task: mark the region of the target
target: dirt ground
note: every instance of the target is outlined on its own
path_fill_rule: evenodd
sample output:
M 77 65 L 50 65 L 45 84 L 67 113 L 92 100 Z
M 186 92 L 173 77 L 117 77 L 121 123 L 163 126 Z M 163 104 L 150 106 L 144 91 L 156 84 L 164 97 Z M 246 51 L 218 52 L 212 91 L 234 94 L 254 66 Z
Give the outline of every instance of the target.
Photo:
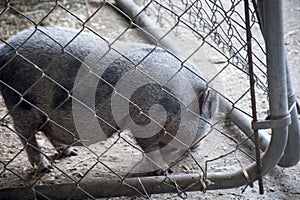
M 0 126 L 0 189 L 34 185 L 51 185 L 61 183 L 68 183 L 76 181 L 96 181 L 122 177 L 131 169 L 133 165 L 141 160 L 142 156 L 141 152 L 136 149 L 136 142 L 127 133 L 121 134 L 125 141 L 116 135 L 106 141 L 97 143 L 87 147 L 78 147 L 80 154 L 76 156 L 54 161 L 54 171 L 43 175 L 39 174 L 30 166 L 23 148 L 16 134 L 12 132 L 12 120 L 9 116 L 2 100 L 0 106 L 0 116 L 5 126 Z M 225 127 L 222 112 L 219 112 L 217 116 L 213 119 L 214 129 L 203 141 L 197 151 L 192 153 L 194 161 L 190 155 L 171 169 L 176 173 L 202 173 L 203 168 L 209 172 L 230 172 L 241 168 L 241 162 L 244 167 L 253 162 L 251 156 L 254 156 L 254 148 L 251 142 L 247 141 L 237 149 L 235 141 L 240 142 L 246 140 L 241 132 L 231 125 Z M 268 200 L 279 199 L 300 199 L 300 163 L 295 166 L 288 168 L 275 167 L 270 173 L 263 177 L 264 189 L 264 194 L 260 195 L 257 181 L 253 187 L 242 187 L 230 189 L 201 192 L 187 192 L 187 199 L 264 199 Z M 300 2 L 296 0 L 285 0 L 284 12 L 285 16 L 285 36 L 287 55 L 293 83 L 298 99 L 300 98 Z M 127 29 L 128 23 L 124 18 L 112 11 L 110 7 L 106 7 L 98 12 L 88 23 L 100 35 L 111 41 L 117 38 L 123 41 L 145 42 L 135 29 Z M 233 101 L 238 99 L 247 88 L 248 79 L 241 73 L 236 72 L 235 76 L 231 75 L 232 71 L 224 71 L 222 76 L 214 81 L 215 86 L 220 88 L 220 92 L 232 97 Z M 207 66 L 201 70 L 211 78 L 226 64 L 226 60 L 206 44 L 190 59 L 199 66 Z M 0 16 L 0 38 L 5 40 L 19 31 L 33 25 L 30 21 L 26 19 L 15 11 L 8 11 Z M 41 1 L 34 0 L 27 4 L 21 5 L 12 0 L 12 5 L 36 22 L 47 14 L 54 3 L 46 0 Z M 45 18 L 43 25 L 56 25 L 80 28 L 80 20 L 59 7 Z M 84 21 L 88 15 L 94 12 L 99 4 L 95 0 L 84 1 L 62 1 L 62 5 Z M 194 36 L 184 31 L 172 36 L 177 43 L 188 55 L 200 45 L 194 42 Z M 268 108 L 266 97 L 262 91 L 257 94 L 261 100 L 258 104 L 260 118 L 266 116 Z M 55 154 L 54 150 L 46 139 L 39 132 L 38 141 L 44 152 L 50 156 Z M 176 194 L 153 194 L 149 199 L 182 199 Z M 239 101 L 238 104 L 245 112 L 250 113 L 249 95 L 247 94 L 244 101 Z M 114 199 L 141 199 L 141 197 L 118 197 Z M 217 157 L 227 154 L 227 156 L 214 160 Z M 236 139 L 228 138 L 229 134 Z M 125 31 L 121 38 L 117 37 Z M 2 10 L 4 4 L 0 4 Z M 99 154 L 101 159 L 99 164 Z

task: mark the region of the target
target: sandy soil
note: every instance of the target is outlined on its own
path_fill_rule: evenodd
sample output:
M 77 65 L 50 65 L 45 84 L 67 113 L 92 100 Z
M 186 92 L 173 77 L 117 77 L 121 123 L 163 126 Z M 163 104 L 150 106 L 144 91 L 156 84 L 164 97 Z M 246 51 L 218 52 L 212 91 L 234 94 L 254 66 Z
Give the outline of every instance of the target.
M 86 147 L 78 147 L 80 155 L 53 161 L 54 168 L 52 172 L 42 175 L 38 173 L 30 166 L 23 148 L 17 136 L 12 130 L 12 119 L 8 116 L 4 116 L 8 113 L 2 100 L 0 110 L 1 122 L 7 126 L 0 126 L 0 188 L 9 188 L 39 184 L 48 185 L 78 181 L 93 181 L 124 177 L 131 169 L 133 165 L 142 159 L 142 155 L 130 134 L 122 133 L 122 139 L 117 135 L 105 141 Z M 236 148 L 236 142 L 241 143 L 247 138 L 232 124 L 225 126 L 222 112 L 218 112 L 212 121 L 214 129 L 201 143 L 200 147 L 191 155 L 196 159 L 194 161 L 190 155 L 171 169 L 176 173 L 202 173 L 203 168 L 209 172 L 230 172 L 241 168 L 241 162 L 244 167 L 253 162 L 254 148 L 251 142 L 247 141 L 240 147 Z M 300 199 L 300 164 L 290 168 L 275 167 L 269 174 L 263 177 L 264 189 L 264 195 L 259 195 L 258 184 L 256 181 L 253 188 L 247 187 L 201 192 L 187 192 L 187 199 Z M 200 46 L 202 47 L 189 59 L 198 65 L 203 73 L 212 78 L 228 64 L 225 58 L 207 44 L 201 45 L 203 41 L 196 38 L 190 30 L 179 29 L 170 36 L 188 56 Z M 284 9 L 285 13 L 285 35 L 287 54 L 293 82 L 298 98 L 300 93 L 300 39 L 300 2 L 296 0 L 286 0 Z M 128 29 L 128 22 L 109 7 L 105 7 L 89 20 L 88 26 L 92 27 L 100 35 L 111 41 L 117 39 L 129 42 L 146 42 L 135 29 Z M 246 112 L 250 114 L 250 97 L 248 92 L 248 78 L 242 73 L 235 69 L 228 67 L 213 80 L 214 88 L 234 101 L 244 96 L 236 105 Z M 94 1 L 62 1 L 60 5 L 43 20 L 42 25 L 58 25 L 79 28 L 81 24 L 80 20 L 71 15 L 62 8 L 65 7 L 82 20 L 86 20 L 89 15 L 94 12 L 99 4 Z M 33 23 L 26 19 L 16 11 L 10 10 L 0 15 L 0 39 L 5 40 L 17 32 L 33 25 Z M 31 0 L 32 3 L 20 4 L 16 1 L 12 1 L 12 5 L 35 22 L 39 22 L 53 7 L 53 2 L 44 0 L 37 4 L 38 0 Z M 266 96 L 262 91 L 258 91 L 258 110 L 260 118 L 266 117 L 268 110 L 268 104 L 266 100 Z M 37 139 L 43 151 L 51 157 L 55 152 L 53 148 L 40 132 Z M 177 194 L 156 194 L 151 196 L 151 199 L 181 199 Z M 139 199 L 142 197 L 134 197 L 130 198 L 120 197 L 118 199 Z M 169 30 L 165 26 L 162 31 Z M 2 2 L 0 10 L 4 8 Z M 262 74 L 258 75 L 263 78 Z

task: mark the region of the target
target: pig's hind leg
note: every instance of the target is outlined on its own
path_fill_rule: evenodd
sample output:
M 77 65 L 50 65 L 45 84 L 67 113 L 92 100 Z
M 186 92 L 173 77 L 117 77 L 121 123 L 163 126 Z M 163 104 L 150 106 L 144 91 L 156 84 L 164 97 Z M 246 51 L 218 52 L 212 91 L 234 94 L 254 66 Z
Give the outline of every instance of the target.
M 14 120 L 14 125 L 16 132 L 17 130 L 18 135 L 22 142 L 26 150 L 26 151 L 29 161 L 33 167 L 37 167 L 37 170 L 41 172 L 49 172 L 52 167 L 50 162 L 49 161 L 42 152 L 39 147 L 37 142 L 36 137 L 37 130 L 35 124 L 31 124 L 29 120 L 24 122 L 25 121 Z M 34 120 L 30 121 L 34 123 Z

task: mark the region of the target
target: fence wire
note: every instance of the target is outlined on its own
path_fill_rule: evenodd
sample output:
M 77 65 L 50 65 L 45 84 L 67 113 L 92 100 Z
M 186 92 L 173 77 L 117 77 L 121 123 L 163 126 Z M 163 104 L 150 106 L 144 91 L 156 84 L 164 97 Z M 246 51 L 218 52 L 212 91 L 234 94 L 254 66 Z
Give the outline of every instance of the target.
M 157 179 L 154 183 L 158 187 L 162 182 L 173 188 L 179 197 L 184 198 L 188 197 L 187 190 L 200 184 L 204 192 L 206 185 L 211 184 L 206 177 L 209 172 L 223 173 L 241 169 L 256 161 L 252 141 L 232 124 L 225 123 L 225 109 L 218 107 L 218 95 L 224 97 L 236 108 L 251 117 L 249 75 L 243 0 L 221 1 L 194 1 L 190 0 L 166 1 L 145 0 L 136 2 L 147 16 L 156 23 L 164 38 L 168 38 L 182 51 L 182 55 L 178 56 L 159 44 L 148 44 L 138 24 L 128 18 L 113 1 L 39 1 L 31 0 L 24 3 L 17 1 L 2 1 L 0 9 L 0 56 L 0 68 L 2 100 L 1 104 L 0 151 L 0 189 L 7 189 L 25 187 L 30 188 L 33 196 L 49 199 L 52 192 L 50 185 L 73 183 L 74 187 L 63 189 L 61 198 L 93 198 L 118 196 L 120 188 L 119 183 L 128 188 L 129 194 L 149 198 L 150 194 L 141 181 L 138 185 L 126 181 L 128 177 L 159 175 L 165 176 L 164 180 Z M 250 8 L 255 79 L 258 90 L 257 94 L 258 114 L 262 119 L 268 115 L 268 110 L 264 44 L 255 12 L 253 7 Z M 97 194 L 91 192 L 89 183 L 117 179 L 116 185 L 102 185 L 108 191 Z M 181 188 L 179 183 L 187 176 L 194 173 L 199 174 L 194 183 Z M 181 174 L 177 179 L 171 179 L 171 174 Z M 12 36 L 26 29 L 22 34 L 9 40 Z M 35 190 L 39 186 L 43 186 L 43 190 Z
M 151 10 L 151 6 L 153 10 L 148 12 L 157 17 L 156 21 L 163 27 L 167 27 L 176 24 L 176 28 L 182 27 L 187 29 L 198 38 L 212 47 L 228 60 L 231 60 L 230 63 L 247 74 L 248 74 L 249 70 L 245 53 L 246 38 L 244 37 L 246 30 L 244 13 L 240 11 L 243 10 L 244 2 L 242 1 L 225 2 L 217 1 L 181 1 L 181 6 L 175 3 L 176 1 L 155 1 L 145 1 L 144 5 L 149 5 L 146 10 Z M 257 60 L 255 64 L 258 69 L 265 75 L 265 64 L 262 55 L 255 55 L 260 53 L 265 54 L 264 48 L 261 36 L 259 32 L 257 32 L 257 36 L 253 38 L 254 42 L 259 50 L 259 53 L 253 54 Z M 251 27 L 256 30 L 259 28 L 258 19 L 255 13 L 255 8 L 250 9 L 251 15 Z M 260 78 L 256 76 L 256 82 L 260 89 L 267 91 L 267 87 L 264 80 L 260 80 Z

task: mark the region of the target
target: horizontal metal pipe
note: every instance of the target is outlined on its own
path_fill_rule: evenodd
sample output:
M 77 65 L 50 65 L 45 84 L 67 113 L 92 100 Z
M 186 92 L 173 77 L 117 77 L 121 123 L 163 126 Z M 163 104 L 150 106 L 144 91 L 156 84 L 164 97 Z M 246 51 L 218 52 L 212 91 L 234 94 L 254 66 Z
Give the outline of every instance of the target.
M 216 173 L 208 174 L 205 180 L 198 174 L 180 174 L 167 176 L 139 177 L 141 178 L 127 178 L 123 181 L 119 179 L 91 182 L 85 182 L 76 184 L 72 183 L 49 185 L 44 185 L 29 187 L 4 189 L 0 190 L 0 199 L 35 199 L 39 197 L 53 199 L 74 199 L 97 198 L 105 198 L 117 196 L 138 196 L 142 194 L 146 195 L 164 193 L 177 193 L 181 191 L 200 191 L 207 190 L 231 188 L 241 186 L 249 183 L 257 178 L 255 165 L 253 164 L 247 168 L 231 173 Z M 282 134 L 284 128 L 282 128 L 282 132 L 274 133 L 271 140 L 270 147 L 263 156 L 262 161 L 262 175 L 264 175 L 272 169 L 277 163 L 282 155 L 285 145 L 285 138 Z M 276 160 L 273 158 L 279 158 Z
M 67 184 L 45 185 L 25 188 L 5 189 L 0 191 L 0 199 L 21 199 L 25 200 L 34 199 L 42 197 L 52 199 L 76 199 L 97 198 L 102 198 L 122 196 L 137 196 L 144 195 L 146 196 L 151 194 L 171 192 L 176 193 L 179 187 L 183 190 L 193 184 L 193 185 L 190 189 L 197 191 L 203 190 L 203 187 L 200 183 L 201 177 L 197 174 L 181 174 L 170 176 L 170 180 L 164 176 L 159 176 L 135 178 L 128 178 L 124 180 L 112 180 L 92 182 L 86 182 L 77 184 L 71 183 Z M 143 191 L 145 187 L 147 191 Z M 176 181 L 177 187 L 174 184 Z
M 182 52 L 179 51 L 179 49 L 169 37 L 164 32 L 160 31 L 162 29 L 158 27 L 152 22 L 152 20 L 143 13 L 141 13 L 142 9 L 137 6 L 134 1 L 130 0 L 126 1 L 127 0 L 116 0 L 116 3 L 119 8 L 123 11 L 131 18 L 134 23 L 138 25 L 140 31 L 143 33 L 142 36 L 143 37 L 151 43 L 155 45 L 159 45 L 164 48 L 166 48 L 172 52 L 177 56 L 182 56 Z
M 251 125 L 252 118 L 248 116 L 239 110 L 233 107 L 231 103 L 225 99 L 220 97 L 220 103 L 219 101 L 220 107 L 226 108 L 226 118 L 228 119 L 232 122 L 248 137 L 254 142 L 254 133 L 252 127 L 252 123 Z M 260 143 L 260 147 L 262 151 L 265 151 L 269 145 L 271 137 L 271 136 L 267 131 L 263 130 L 258 130 L 259 141 Z
M 120 196 L 134 196 L 155 194 L 164 193 L 174 193 L 192 191 L 198 191 L 220 189 L 231 188 L 241 186 L 249 183 L 257 179 L 256 170 L 256 165 L 253 164 L 247 168 L 239 170 L 233 173 L 216 173 L 208 174 L 206 179 L 203 180 L 203 177 L 198 174 L 181 174 L 165 176 L 142 177 L 138 178 L 127 178 L 124 180 L 117 179 L 89 182 L 84 182 L 76 184 L 72 183 L 49 185 L 43 185 L 30 187 L 7 189 L 0 190 L 0 199 L 35 199 L 38 197 L 53 199 L 74 199 L 97 198 L 104 198 Z M 273 135 L 270 143 L 270 148 L 267 150 L 262 159 L 262 175 L 264 175 L 272 169 L 277 163 L 282 155 L 286 141 L 282 132 L 287 131 L 285 127 L 283 128 Z M 273 158 L 279 158 L 276 160 Z

